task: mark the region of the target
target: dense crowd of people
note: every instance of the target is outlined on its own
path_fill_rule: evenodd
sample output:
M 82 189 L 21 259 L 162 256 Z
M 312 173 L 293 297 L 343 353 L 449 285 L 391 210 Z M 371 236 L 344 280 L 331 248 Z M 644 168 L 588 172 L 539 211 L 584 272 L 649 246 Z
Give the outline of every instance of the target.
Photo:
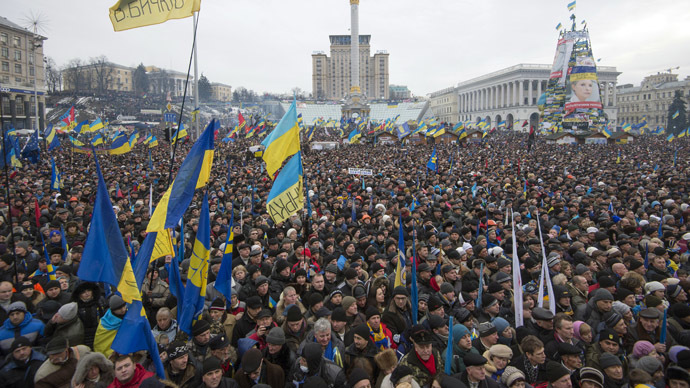
M 2 184 L 0 248 L 0 387 L 178 387 L 183 388 L 286 387 L 637 388 L 690 388 L 690 281 L 688 277 L 689 162 L 686 138 L 669 144 L 655 137 L 639 137 L 629 144 L 591 145 L 551 145 L 539 140 L 528 154 L 526 134 L 498 131 L 480 144 L 392 145 L 357 144 L 326 151 L 309 150 L 309 143 L 303 143 L 305 190 L 311 207 L 276 225 L 265 210 L 272 181 L 264 171 L 261 160 L 246 152 L 254 139 L 225 143 L 217 141 L 211 178 L 205 189 L 199 189 L 183 219 L 184 257 L 167 256 L 151 263 L 143 288 L 143 304 L 165 368 L 165 379 L 156 376 L 149 353 L 119 354 L 110 348 L 129 306 L 109 285 L 81 281 L 77 275 L 96 195 L 96 175 L 93 157 L 63 149 L 42 155 L 41 162 L 16 172 L 8 188 Z M 170 148 L 164 141 L 150 153 L 144 145 L 123 156 L 98 156 L 123 238 L 137 252 L 147 232 L 151 186 L 155 203 L 169 185 Z M 175 265 L 186 282 L 204 191 L 208 190 L 212 247 L 204 314 L 192 327 L 191 337 L 177 327 L 178 302 L 171 292 L 169 273 Z M 233 224 L 232 297 L 227 301 L 214 286 Z M 65 188 L 50 190 L 50 155 L 61 170 Z M 178 168 L 192 143 L 179 144 L 173 165 Z M 348 175 L 349 167 L 372 169 L 372 176 Z M 429 170 L 426 163 L 435 147 L 437 170 Z M 395 284 L 396 272 L 401 266 L 405 272 L 405 285 Z M 520 314 L 516 320 L 516 286 L 522 289 Z M 513 263 L 518 264 L 522 284 L 514 284 Z M 552 286 L 540 280 L 543 265 Z

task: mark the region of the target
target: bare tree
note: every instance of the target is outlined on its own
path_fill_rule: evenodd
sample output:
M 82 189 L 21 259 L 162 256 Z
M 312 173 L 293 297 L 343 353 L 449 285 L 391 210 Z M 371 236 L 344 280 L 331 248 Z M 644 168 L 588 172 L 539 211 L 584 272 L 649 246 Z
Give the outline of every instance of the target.
M 71 60 L 66 64 L 61 73 L 65 84 L 66 89 L 70 90 L 76 93 L 78 93 L 89 87 L 86 83 L 85 75 L 86 71 L 84 67 L 84 64 L 80 58 L 76 58 Z
M 90 65 L 93 70 L 90 74 L 92 74 L 95 82 L 95 89 L 98 94 L 102 94 L 112 86 L 113 80 L 113 68 L 108 61 L 107 57 L 103 55 L 90 59 Z
M 54 93 L 62 89 L 62 72 L 57 66 L 55 62 L 52 57 L 46 56 L 44 60 L 45 62 L 46 82 L 48 89 L 48 93 Z

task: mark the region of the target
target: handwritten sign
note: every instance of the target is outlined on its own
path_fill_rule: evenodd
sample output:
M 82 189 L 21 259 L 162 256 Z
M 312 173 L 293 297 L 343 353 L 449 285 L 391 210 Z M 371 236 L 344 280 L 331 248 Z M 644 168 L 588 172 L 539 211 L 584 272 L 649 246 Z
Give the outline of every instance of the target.
M 370 169 L 350 168 L 348 168 L 348 173 L 351 175 L 364 175 L 369 176 L 373 175 L 373 171 Z

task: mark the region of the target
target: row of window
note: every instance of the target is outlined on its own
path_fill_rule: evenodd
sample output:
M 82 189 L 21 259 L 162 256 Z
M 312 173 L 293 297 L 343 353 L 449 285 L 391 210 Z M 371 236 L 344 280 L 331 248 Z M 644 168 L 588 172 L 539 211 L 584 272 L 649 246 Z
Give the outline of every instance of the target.
M 9 37 L 8 33 L 2 32 L 0 34 L 0 43 L 5 45 L 9 44 Z M 22 39 L 18 36 L 12 36 L 12 44 L 16 47 L 20 47 Z
M 630 95 L 628 96 L 619 94 L 618 101 L 636 101 L 640 100 L 640 94 L 634 95 Z M 662 98 L 673 98 L 675 94 L 675 91 L 671 91 L 667 92 L 659 92 L 655 93 L 657 99 Z M 641 95 L 643 100 L 651 100 L 653 93 L 646 93 Z M 688 96 L 690 96 L 690 89 L 683 93 Z

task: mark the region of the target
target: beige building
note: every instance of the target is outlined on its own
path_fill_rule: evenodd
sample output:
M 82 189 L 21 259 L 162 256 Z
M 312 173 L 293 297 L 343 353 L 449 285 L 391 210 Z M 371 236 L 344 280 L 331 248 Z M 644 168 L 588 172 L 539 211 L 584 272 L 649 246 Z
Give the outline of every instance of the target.
M 77 92 L 91 92 L 102 93 L 106 91 L 133 91 L 133 76 L 135 68 L 121 65 L 105 61 L 99 61 L 86 65 L 68 68 L 63 71 L 63 90 Z
M 2 115 L 5 122 L 10 122 L 16 129 L 31 129 L 36 127 L 36 112 L 35 97 L 38 96 L 38 126 L 41 130 L 45 127 L 44 120 L 45 90 L 45 75 L 43 57 L 43 43 L 47 38 L 34 33 L 0 16 L 0 92 L 2 108 Z
M 181 97 L 184 95 L 185 85 L 187 78 L 187 74 L 185 73 L 173 70 L 159 68 L 155 66 L 145 66 L 149 81 L 151 93 L 164 94 L 170 93 L 170 97 Z M 187 90 L 188 95 L 193 94 L 194 76 L 190 75 Z
M 430 108 L 434 116 L 437 117 L 440 122 L 453 123 L 458 123 L 458 94 L 453 86 L 445 89 L 432 93 L 429 100 L 430 102 Z
M 230 102 L 232 99 L 232 93 L 231 86 L 229 85 L 213 82 L 215 83 L 211 83 L 212 93 L 212 99 L 217 101 L 226 102 Z
M 351 40 L 351 35 L 330 35 L 330 58 L 325 52 L 315 52 L 312 56 L 312 92 L 315 100 L 339 100 L 344 98 L 350 91 L 351 68 L 350 64 L 351 50 L 350 46 Z M 377 51 L 372 57 L 370 53 L 371 49 L 370 43 L 371 35 L 359 35 L 360 87 L 368 100 L 389 99 L 389 54 L 385 51 Z
M 686 77 L 683 81 L 678 81 L 678 74 L 673 74 L 670 70 L 645 77 L 639 87 L 628 83 L 617 87 L 618 122 L 619 126 L 624 122 L 634 125 L 642 122 L 644 116 L 646 116 L 648 128 L 654 129 L 658 126 L 666 127 L 668 118 L 668 111 L 676 91 L 680 91 L 687 102 L 690 97 L 690 77 Z

